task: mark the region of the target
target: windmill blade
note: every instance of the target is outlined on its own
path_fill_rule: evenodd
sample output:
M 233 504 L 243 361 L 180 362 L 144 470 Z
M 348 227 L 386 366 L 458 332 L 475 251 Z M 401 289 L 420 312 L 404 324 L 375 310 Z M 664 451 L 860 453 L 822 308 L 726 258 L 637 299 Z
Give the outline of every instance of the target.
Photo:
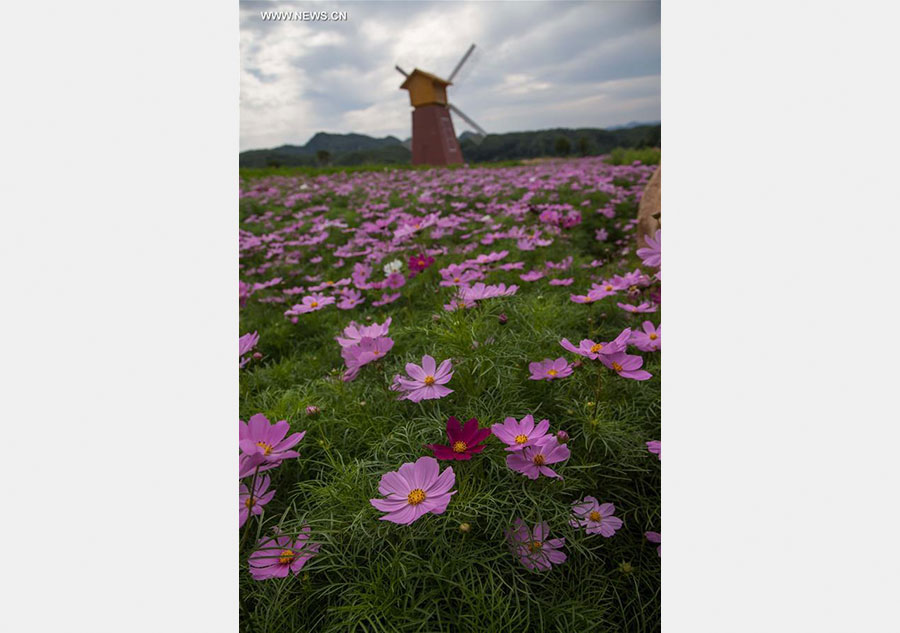
M 409 76 L 407 72 L 402 69 L 399 65 L 395 65 L 395 69 L 400 73 L 406 77 L 408 77 Z
M 448 104 L 449 109 L 459 116 L 461 118 L 483 138 L 483 137 L 487 136 L 487 132 L 473 120 L 469 117 L 453 104 Z
M 469 57 L 475 48 L 474 42 L 469 48 L 460 61 L 449 76 L 447 81 L 452 82 L 454 78 L 457 74 L 463 65 Z

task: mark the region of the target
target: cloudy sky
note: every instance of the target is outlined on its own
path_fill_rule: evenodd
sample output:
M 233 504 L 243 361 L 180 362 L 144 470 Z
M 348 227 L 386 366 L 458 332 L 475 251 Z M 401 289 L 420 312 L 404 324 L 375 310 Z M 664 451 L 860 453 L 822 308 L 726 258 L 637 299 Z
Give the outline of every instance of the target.
M 391 134 L 403 140 L 410 136 L 411 119 L 408 92 L 398 89 L 404 78 L 393 68 L 396 63 L 408 72 L 417 67 L 446 78 L 472 42 L 478 48 L 449 88 L 449 100 L 491 133 L 564 127 L 603 127 L 635 121 L 660 120 L 660 5 L 657 1 L 535 2 L 406 2 L 391 1 L 335 2 L 241 2 L 241 149 L 269 148 L 284 144 L 304 145 L 315 132 L 360 133 L 381 137 Z M 342 22 L 264 21 L 259 13 L 264 10 L 347 11 L 350 19 Z M 454 119 L 457 134 L 467 129 L 463 121 Z

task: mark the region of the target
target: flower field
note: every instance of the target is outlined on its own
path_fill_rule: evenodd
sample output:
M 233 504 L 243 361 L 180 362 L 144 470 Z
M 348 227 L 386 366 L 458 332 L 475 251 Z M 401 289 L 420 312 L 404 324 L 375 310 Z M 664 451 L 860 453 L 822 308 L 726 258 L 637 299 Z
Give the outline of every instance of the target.
M 242 631 L 407 632 L 656 631 L 660 620 L 660 235 L 637 245 L 635 231 L 639 195 L 655 167 L 640 164 L 612 166 L 599 157 L 508 167 L 243 175 L 240 185 L 240 617 Z

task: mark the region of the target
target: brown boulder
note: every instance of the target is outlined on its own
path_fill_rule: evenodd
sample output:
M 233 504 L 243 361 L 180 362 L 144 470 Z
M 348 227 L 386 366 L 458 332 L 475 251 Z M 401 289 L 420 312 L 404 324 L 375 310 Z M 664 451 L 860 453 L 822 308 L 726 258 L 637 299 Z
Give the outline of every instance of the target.
M 661 168 L 657 168 L 645 187 L 639 205 L 637 220 L 637 248 L 646 247 L 644 236 L 654 236 L 657 229 L 661 228 Z

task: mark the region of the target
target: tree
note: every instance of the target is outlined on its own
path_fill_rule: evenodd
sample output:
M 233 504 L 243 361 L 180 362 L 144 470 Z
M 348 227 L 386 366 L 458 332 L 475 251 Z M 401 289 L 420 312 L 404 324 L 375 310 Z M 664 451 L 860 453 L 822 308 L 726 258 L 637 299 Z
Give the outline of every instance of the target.
M 331 154 L 326 150 L 318 150 L 316 154 L 317 159 L 320 164 L 325 165 L 329 164 L 331 160 Z
M 563 155 L 568 155 L 571 149 L 571 144 L 568 138 L 561 136 L 556 139 L 555 146 L 556 153 Z
M 578 137 L 577 145 L 580 156 L 584 156 L 588 155 L 589 151 L 589 144 L 587 138 L 583 136 Z

